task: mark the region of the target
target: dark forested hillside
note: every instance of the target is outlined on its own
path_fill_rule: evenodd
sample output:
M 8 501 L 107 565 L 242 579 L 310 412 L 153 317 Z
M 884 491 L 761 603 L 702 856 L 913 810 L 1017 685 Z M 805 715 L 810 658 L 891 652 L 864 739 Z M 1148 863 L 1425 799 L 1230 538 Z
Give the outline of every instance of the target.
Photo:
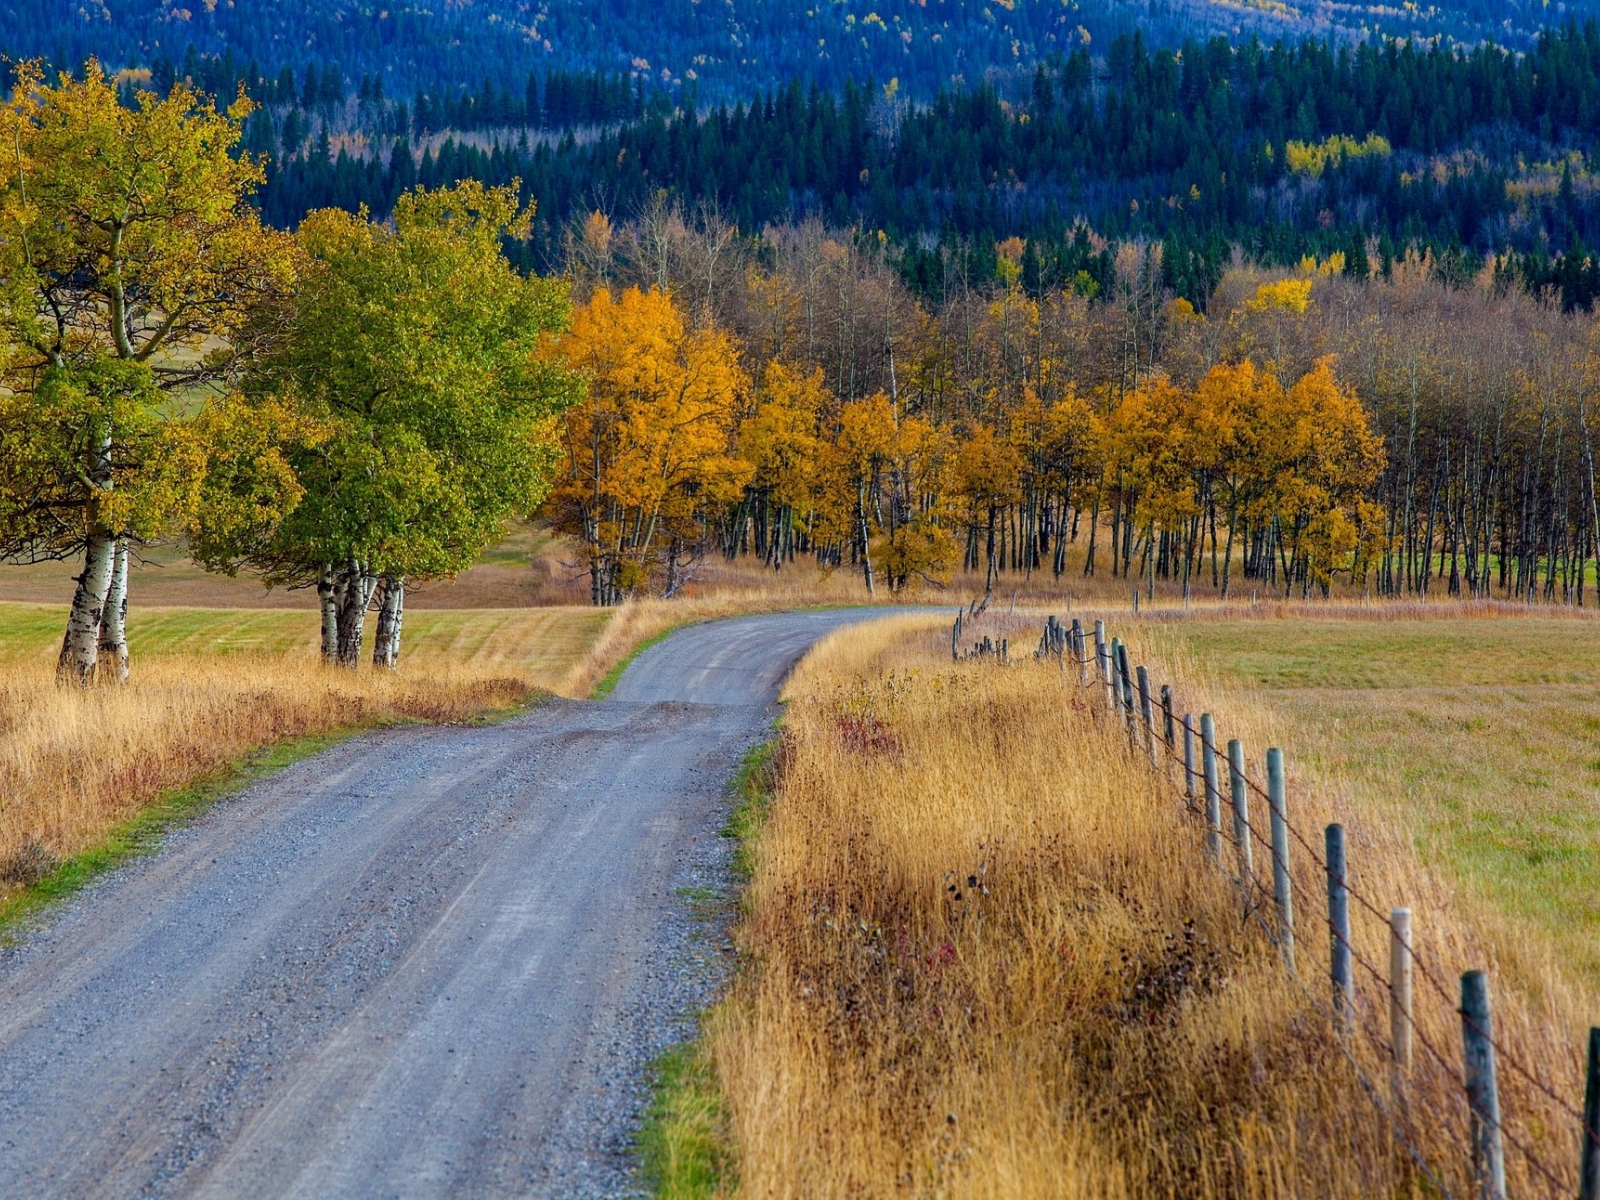
M 671 89 L 697 83 L 703 97 L 744 97 L 796 77 L 835 90 L 848 81 L 899 79 L 909 94 L 925 99 L 944 86 L 1029 76 L 1036 62 L 1088 42 L 1096 51 L 1137 27 L 1151 44 L 1177 45 L 1185 36 L 1263 37 L 1415 35 L 1471 43 L 1489 37 L 1520 48 L 1546 23 L 1596 10 L 1596 0 L 1527 5 L 1498 0 L 1440 0 L 1438 4 L 1334 3 L 1326 0 L 1225 4 L 1199 0 L 777 0 L 547 0 L 536 5 L 510 0 L 431 4 L 409 0 L 384 5 L 335 0 L 8 0 L 0 9 L 0 52 L 13 57 L 44 56 L 61 65 L 76 65 L 95 54 L 113 68 L 151 66 L 163 58 L 179 63 L 188 50 L 301 71 L 307 66 L 332 67 L 351 91 L 362 74 L 382 79 L 389 93 L 478 87 L 486 77 L 503 86 L 534 71 L 620 72 Z
M 829 224 L 879 230 L 901 248 L 904 268 L 923 293 L 936 294 L 952 272 L 992 279 L 999 240 L 1027 238 L 1020 269 L 1030 288 L 1077 278 L 1090 290 L 1109 279 L 1112 241 L 1162 239 L 1169 285 L 1201 304 L 1236 247 L 1260 263 L 1294 263 L 1309 255 L 1359 277 L 1409 246 L 1431 249 L 1442 271 L 1466 278 L 1495 256 L 1532 291 L 1555 286 L 1567 304 L 1588 306 L 1600 288 L 1590 248 L 1600 244 L 1600 187 L 1591 164 L 1600 125 L 1600 28 L 1592 22 L 1548 34 L 1523 56 L 1492 47 L 1457 52 L 1435 45 L 1212 42 L 1150 52 L 1140 37 L 1117 39 L 1100 60 L 1080 48 L 1040 66 L 1024 99 L 1013 102 L 989 85 L 941 92 L 929 105 L 911 105 L 892 87 L 786 88 L 694 116 L 615 77 L 551 77 L 524 92 L 399 102 L 349 101 L 332 114 L 285 102 L 253 117 L 249 144 L 276 157 L 262 204 L 272 222 L 292 226 L 309 207 L 367 205 L 382 213 L 403 188 L 471 176 L 500 184 L 519 177 L 541 214 L 528 265 L 554 266 L 566 224 L 593 210 L 628 218 L 663 193 L 691 208 L 710 206 L 745 231 L 815 215 Z M 502 127 L 460 134 L 481 118 L 493 109 Z M 340 134 L 340 122 L 364 113 L 363 136 Z

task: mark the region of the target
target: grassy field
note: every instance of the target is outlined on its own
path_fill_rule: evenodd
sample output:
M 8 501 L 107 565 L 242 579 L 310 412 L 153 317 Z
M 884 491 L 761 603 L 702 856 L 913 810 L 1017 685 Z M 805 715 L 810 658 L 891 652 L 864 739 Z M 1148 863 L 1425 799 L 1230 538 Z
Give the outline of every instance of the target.
M 510 669 L 525 674 L 539 685 L 554 689 L 588 653 L 611 614 L 584 607 L 526 609 L 420 610 L 406 613 L 403 650 L 406 660 L 422 664 L 445 662 Z M 134 607 L 129 616 L 129 639 L 135 656 L 177 657 L 252 654 L 310 656 L 315 654 L 319 633 L 316 612 L 304 610 Z M 0 662 L 39 659 L 55 654 L 67 614 L 63 607 L 0 602 Z
M 1413 831 L 1419 851 L 1461 885 L 1464 898 L 1504 928 L 1500 940 L 1513 951 L 1529 937 L 1554 946 L 1569 971 L 1600 992 L 1600 621 L 1560 617 L 1454 618 L 1443 615 L 1416 619 L 1197 620 L 1172 627 L 1172 637 L 1194 657 L 1200 675 L 1227 682 L 1282 718 L 1283 741 L 1292 758 Z

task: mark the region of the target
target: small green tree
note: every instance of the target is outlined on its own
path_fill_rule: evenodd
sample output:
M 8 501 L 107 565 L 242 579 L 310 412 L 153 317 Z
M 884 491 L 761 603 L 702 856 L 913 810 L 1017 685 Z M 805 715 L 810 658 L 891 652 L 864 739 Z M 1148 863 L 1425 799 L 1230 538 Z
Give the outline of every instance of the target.
M 501 251 L 502 238 L 527 236 L 531 213 L 519 209 L 515 187 L 491 188 L 467 181 L 452 189 L 407 192 L 396 204 L 392 227 L 333 209 L 310 214 L 297 235 L 308 264 L 277 349 L 264 356 L 246 384 L 252 404 L 289 404 L 320 433 L 289 454 L 304 497 L 292 513 L 263 536 L 202 530 L 194 541 L 198 559 L 213 568 L 258 570 L 269 583 L 317 587 L 323 605 L 323 656 L 351 666 L 360 660 L 366 614 L 376 595 L 380 603 L 374 662 L 392 667 L 398 659 L 405 582 L 450 576 L 468 567 L 503 531 L 507 518 L 536 508 L 548 488 L 554 465 L 551 419 L 581 394 L 577 377 L 540 354 L 543 337 L 564 327 L 570 307 L 565 284 L 516 274 Z

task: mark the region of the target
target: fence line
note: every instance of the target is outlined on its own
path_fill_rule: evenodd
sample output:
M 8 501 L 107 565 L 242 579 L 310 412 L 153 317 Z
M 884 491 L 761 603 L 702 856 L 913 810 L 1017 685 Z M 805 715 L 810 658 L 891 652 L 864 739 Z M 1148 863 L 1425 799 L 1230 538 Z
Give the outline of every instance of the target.
M 1416 1127 L 1404 1082 L 1398 1040 L 1403 1029 L 1419 1042 L 1467 1107 L 1474 1187 L 1481 1200 L 1506 1200 L 1502 1140 L 1516 1151 L 1529 1169 L 1559 1192 L 1570 1194 L 1574 1188 L 1506 1123 L 1499 1104 L 1496 1063 L 1504 1064 L 1575 1123 L 1582 1149 L 1578 1185 L 1580 1200 L 1600 1200 L 1600 1029 L 1592 1030 L 1584 1111 L 1580 1110 L 1492 1035 L 1486 981 L 1480 971 L 1463 974 L 1459 1005 L 1433 965 L 1409 940 L 1409 910 L 1384 911 L 1352 885 L 1343 859 L 1343 827 L 1328 827 L 1328 854 L 1321 854 L 1285 810 L 1281 750 L 1268 749 L 1268 786 L 1264 789 L 1246 770 L 1242 744 L 1235 738 L 1221 751 L 1210 713 L 1202 714 L 1198 727 L 1188 711 L 1175 723 L 1169 686 L 1162 686 L 1157 708 L 1149 671 L 1142 665 L 1130 671 L 1126 645 L 1119 637 L 1106 640 L 1104 622 L 1095 621 L 1093 648 L 1079 619 L 1067 625 L 1048 617 L 1034 657 L 1077 666 L 1076 685 L 1085 690 L 1104 688 L 1108 708 L 1125 723 L 1131 756 L 1170 776 L 1173 763 L 1182 765 L 1184 811 L 1205 817 L 1207 857 L 1240 886 L 1246 915 L 1279 950 L 1289 975 L 1311 1006 L 1341 1033 L 1336 1040 L 1362 1086 L 1416 1166 L 1446 1196 L 1451 1195 L 1438 1169 L 1428 1163 L 1406 1126 Z M 1330 943 L 1330 1003 L 1319 1002 L 1295 969 L 1289 838 L 1293 837 L 1325 880 Z M 1409 964 L 1460 1019 L 1464 1051 L 1459 1067 L 1435 1043 L 1413 1013 L 1408 971 L 1402 1004 L 1395 971 Z M 1388 975 L 1357 948 L 1348 923 L 1348 901 L 1389 929 L 1392 968 Z M 1374 1031 L 1358 1006 L 1348 963 L 1356 964 L 1390 995 L 1391 1040 Z M 1357 1028 L 1394 1066 L 1394 1105 L 1386 1105 L 1356 1058 L 1346 1034 Z M 1255 872 L 1253 842 L 1270 848 L 1274 886 L 1270 894 Z M 1217 763 L 1228 766 L 1232 831 L 1222 828 Z M 1271 833 L 1264 837 L 1251 820 L 1248 798 L 1252 792 L 1269 806 Z M 1276 932 L 1260 914 L 1268 902 L 1277 909 Z M 1406 912 L 1406 942 L 1397 944 L 1397 913 Z M 1222 842 L 1231 843 L 1236 874 L 1223 859 Z M 958 617 L 953 647 L 957 660 L 971 656 L 955 651 L 963 622 Z M 1181 726 L 1184 744 L 1180 761 L 1175 732 Z M 1430 1107 L 1453 1130 L 1458 1122 Z M 1196 807 L 1197 783 L 1205 803 Z M 1195 764 L 1197 742 L 1202 763 Z

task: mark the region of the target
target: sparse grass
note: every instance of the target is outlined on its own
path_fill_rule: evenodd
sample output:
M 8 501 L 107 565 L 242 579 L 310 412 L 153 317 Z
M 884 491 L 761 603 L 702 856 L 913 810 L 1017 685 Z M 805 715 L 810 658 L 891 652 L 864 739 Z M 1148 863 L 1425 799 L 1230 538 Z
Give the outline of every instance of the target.
M 429 610 L 408 611 L 405 618 L 403 662 L 422 665 L 449 664 L 509 670 L 524 674 L 552 690 L 587 656 L 611 616 L 608 611 L 579 607 L 552 608 Z M 133 608 L 129 617 L 129 638 L 136 665 L 147 656 L 207 658 L 218 655 L 268 655 L 315 656 L 319 633 L 317 613 L 306 609 Z M 0 662 L 51 659 L 57 650 L 66 619 L 65 607 L 0 602 Z
M 724 1194 L 724 1188 L 731 1182 L 724 1114 L 716 1082 L 714 1070 L 703 1043 L 698 1040 L 671 1048 L 656 1059 L 651 1072 L 652 1097 L 638 1141 L 642 1172 L 656 1200 L 700 1200 Z
M 757 1196 L 1169 1197 L 1416 1196 L 1431 1194 L 1349 1068 L 1331 1027 L 1280 965 L 1274 947 L 1242 916 L 1238 888 L 1204 860 L 1199 832 L 1173 786 L 1127 752 L 1122 730 L 1102 717 L 1098 695 L 1055 666 L 951 664 L 943 619 L 907 618 L 841 631 L 805 661 L 792 681 L 775 795 L 761 828 L 739 945 L 753 962 L 707 1025 L 746 1194 Z M 1350 831 L 1356 885 L 1416 911 L 1422 949 L 1445 980 L 1470 965 L 1492 968 L 1500 1043 L 1565 1095 L 1578 1096 L 1585 999 L 1548 960 L 1504 971 L 1479 927 L 1383 813 L 1296 763 L 1290 769 L 1294 814 L 1307 830 L 1338 818 Z M 1456 1194 L 1469 1193 L 1465 1110 L 1455 1076 L 1423 1055 L 1408 1086 L 1417 1140 Z M 1201 683 L 1167 635 L 1147 627 L 1132 631 L 1140 656 L 1194 708 L 1218 712 L 1221 730 L 1260 748 L 1282 732 L 1271 713 Z M 1570 1180 L 1576 1168 L 1577 1132 L 1552 1104 L 1510 1071 L 1501 1071 L 1502 1100 L 1513 1131 Z M 1318 874 L 1303 855 L 1296 859 L 1301 979 L 1321 993 L 1327 969 Z M 1459 1019 L 1450 1003 L 1419 1001 L 1418 1021 L 1431 1043 L 1459 1053 Z M 1359 916 L 1354 940 L 1364 958 L 1386 963 L 1385 928 Z M 1351 1050 L 1383 1088 L 1388 1068 L 1364 1037 Z M 1381 1025 L 1384 996 L 1363 974 L 1357 1003 Z M 1552 1194 L 1514 1156 L 1515 1195 Z
M 1523 956 L 1530 944 L 1554 948 L 1567 970 L 1600 992 L 1600 751 L 1600 627 L 1585 619 L 1528 616 L 1512 619 L 1452 619 L 1447 610 L 1437 616 L 1385 621 L 1304 619 L 1293 622 L 1195 621 L 1172 631 L 1209 671 L 1252 690 L 1258 701 L 1283 716 L 1283 745 L 1309 769 L 1342 782 L 1364 803 L 1415 833 L 1420 854 L 1446 871 L 1492 928 L 1503 959 Z

